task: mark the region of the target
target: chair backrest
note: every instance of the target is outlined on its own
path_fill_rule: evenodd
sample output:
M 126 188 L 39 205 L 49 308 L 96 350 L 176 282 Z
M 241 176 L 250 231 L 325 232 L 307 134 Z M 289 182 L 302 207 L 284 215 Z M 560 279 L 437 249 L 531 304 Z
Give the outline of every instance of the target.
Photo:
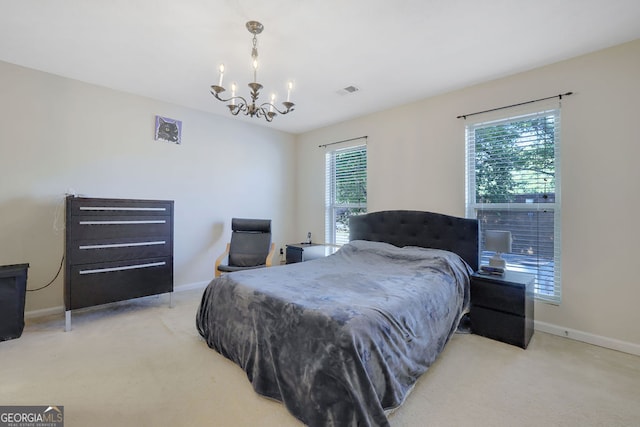
M 252 219 L 232 218 L 232 234 L 230 243 L 229 258 L 228 262 L 230 266 L 245 267 L 251 267 L 265 264 L 269 251 L 271 243 L 271 220 L 265 219 Z

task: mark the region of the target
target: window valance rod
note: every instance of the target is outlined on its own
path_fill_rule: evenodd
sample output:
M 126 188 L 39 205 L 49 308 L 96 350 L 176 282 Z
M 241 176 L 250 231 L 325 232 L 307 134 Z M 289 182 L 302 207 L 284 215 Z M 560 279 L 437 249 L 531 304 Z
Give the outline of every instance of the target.
M 335 142 L 324 144 L 322 144 L 317 147 L 322 148 L 329 146 L 341 143 L 352 141 L 360 139 L 366 139 L 369 137 L 365 135 L 366 136 L 363 136 L 347 139 Z
M 568 92 L 556 95 L 548 97 L 537 99 L 519 103 L 501 107 L 486 110 L 477 112 L 460 115 L 455 118 L 461 119 L 460 118 L 466 119 L 467 117 L 484 113 L 496 111 L 503 109 L 524 105 L 541 101 L 555 98 L 559 98 L 561 100 L 563 96 L 568 96 L 573 94 L 573 92 Z

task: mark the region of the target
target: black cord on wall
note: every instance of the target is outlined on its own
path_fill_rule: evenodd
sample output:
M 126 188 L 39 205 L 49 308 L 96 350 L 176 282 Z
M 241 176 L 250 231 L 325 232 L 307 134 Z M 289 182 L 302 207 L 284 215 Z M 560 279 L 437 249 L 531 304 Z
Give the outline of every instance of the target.
M 64 261 L 64 256 L 63 254 L 60 264 L 59 268 L 54 278 L 47 284 L 39 288 L 33 289 L 26 289 L 27 292 L 33 292 L 41 290 L 46 288 L 52 284 L 53 284 L 56 279 L 57 279 L 61 272 Z

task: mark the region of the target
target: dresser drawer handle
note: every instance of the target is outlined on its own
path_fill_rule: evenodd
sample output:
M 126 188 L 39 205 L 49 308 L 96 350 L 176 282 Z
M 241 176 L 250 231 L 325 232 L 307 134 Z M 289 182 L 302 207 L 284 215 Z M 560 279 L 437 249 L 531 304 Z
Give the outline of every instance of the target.
M 105 244 L 85 245 L 81 245 L 77 248 L 80 250 L 102 249 L 109 248 L 117 248 L 134 247 L 147 246 L 158 245 L 162 245 L 166 244 L 166 241 L 151 241 L 149 242 L 143 242 L 123 243 Z
M 131 270 L 151 267 L 162 266 L 166 264 L 166 262 L 153 262 L 155 263 L 138 264 L 119 267 L 106 268 L 86 270 L 80 270 L 79 273 L 80 275 L 101 273 L 121 271 L 127 270 Z
M 165 224 L 167 220 L 128 220 L 130 221 L 123 220 L 119 221 L 115 220 L 107 220 L 103 221 L 79 221 L 79 225 L 121 225 L 144 224 Z
M 153 211 L 155 212 L 160 211 L 162 212 L 168 209 L 161 207 L 156 208 L 150 207 L 101 207 L 85 206 L 81 206 L 78 210 L 85 211 Z

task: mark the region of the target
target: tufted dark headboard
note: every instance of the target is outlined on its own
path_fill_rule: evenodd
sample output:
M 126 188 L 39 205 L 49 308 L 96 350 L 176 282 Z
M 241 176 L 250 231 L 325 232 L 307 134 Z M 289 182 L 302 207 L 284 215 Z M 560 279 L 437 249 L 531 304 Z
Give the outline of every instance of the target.
M 386 242 L 399 247 L 408 246 L 415 246 L 447 250 L 455 253 L 462 257 L 471 267 L 474 271 L 478 269 L 478 221 L 474 219 L 469 219 L 451 216 L 443 214 L 419 211 L 399 210 L 374 212 L 350 217 L 350 240 L 362 240 Z

